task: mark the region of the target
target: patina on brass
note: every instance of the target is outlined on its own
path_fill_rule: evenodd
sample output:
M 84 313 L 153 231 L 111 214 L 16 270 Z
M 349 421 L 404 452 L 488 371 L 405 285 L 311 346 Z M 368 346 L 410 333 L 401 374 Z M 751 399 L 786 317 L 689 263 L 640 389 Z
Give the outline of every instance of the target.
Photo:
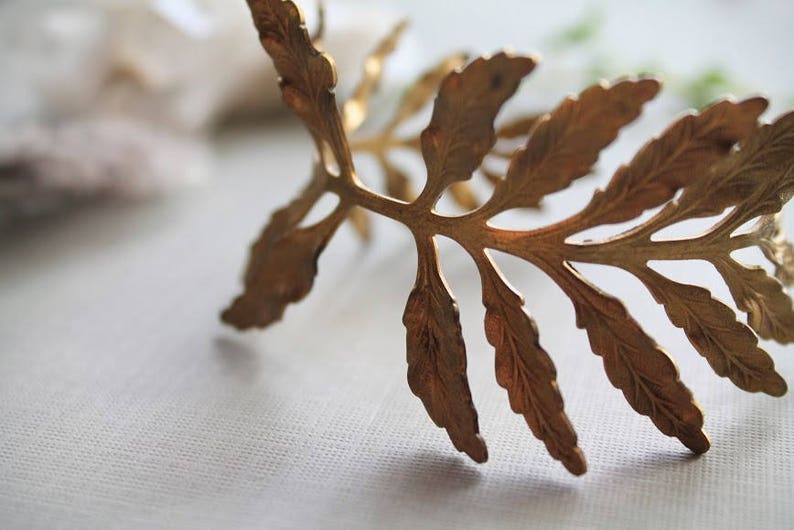
M 565 413 L 552 359 L 540 344 L 536 325 L 523 306 L 523 297 L 510 286 L 489 255 L 489 248 L 521 258 L 543 270 L 573 302 L 578 326 L 587 331 L 593 352 L 602 357 L 608 378 L 638 413 L 648 416 L 662 433 L 676 437 L 696 454 L 706 452 L 711 444 L 703 429 L 703 415 L 668 353 L 644 332 L 619 300 L 597 288 L 575 269 L 573 262 L 612 265 L 636 276 L 716 372 L 743 390 L 781 396 L 788 390 L 769 355 L 758 346 L 758 336 L 787 344 L 794 340 L 794 308 L 780 281 L 790 283 L 794 274 L 794 251 L 782 234 L 776 215 L 794 193 L 794 112 L 765 125 L 757 120 L 768 105 L 764 98 L 719 101 L 699 112 L 683 116 L 617 170 L 606 187 L 597 191 L 582 211 L 550 226 L 532 230 L 509 230 L 489 226 L 488 221 L 505 210 L 537 206 L 545 196 L 563 189 L 590 172 L 600 153 L 660 90 L 658 80 L 646 78 L 594 85 L 540 117 L 520 117 L 495 131 L 495 116 L 536 64 L 535 58 L 500 53 L 468 62 L 463 55 L 451 55 L 408 90 L 391 122 L 375 137 L 350 141 L 349 137 L 365 120 L 369 98 L 404 25 L 400 25 L 366 60 L 362 84 L 339 110 L 333 91 L 337 78 L 331 58 L 313 47 L 297 5 L 284 0 L 248 0 L 261 40 L 280 74 L 284 101 L 303 121 L 314 139 L 318 158 L 311 180 L 299 196 L 274 214 L 253 247 L 244 280 L 245 290 L 223 314 L 224 321 L 238 328 L 265 327 L 281 318 L 286 307 L 308 295 L 317 271 L 317 258 L 342 222 L 355 211 L 375 212 L 408 226 L 416 241 L 419 271 L 405 310 L 409 385 L 436 424 L 446 429 L 455 447 L 480 463 L 488 458 L 466 376 L 466 356 L 456 303 L 440 269 L 435 238 L 440 235 L 453 239 L 471 255 L 481 275 L 487 340 L 495 347 L 497 382 L 507 390 L 511 408 L 521 415 L 552 456 L 574 474 L 585 473 L 586 464 L 574 430 Z M 707 260 L 720 272 L 740 310 L 748 314 L 747 325 L 738 321 L 734 311 L 700 287 L 672 281 L 648 266 L 650 260 Z M 503 176 L 486 170 L 494 193 L 480 206 L 463 185 L 489 156 L 509 156 L 509 167 Z M 409 178 L 388 159 L 391 147 L 420 150 L 428 171 L 425 186 L 416 194 Z M 353 150 L 376 156 L 386 177 L 388 196 L 369 190 L 356 178 Z M 654 234 L 680 221 L 723 215 L 705 234 L 685 239 L 654 240 Z M 576 241 L 576 235 L 593 227 L 629 221 L 658 206 L 659 211 L 633 229 L 599 241 Z M 394 134 L 396 127 L 427 105 L 436 94 L 431 121 L 420 137 L 403 139 Z M 732 258 L 732 251 L 758 245 L 777 268 L 777 280 L 758 267 L 748 267 Z M 325 218 L 307 228 L 298 225 L 325 192 L 339 196 L 339 206 Z M 457 186 L 457 201 L 469 211 L 459 216 L 444 216 L 433 210 L 442 193 Z M 508 155 L 494 148 L 498 137 L 527 137 L 523 147 Z M 752 229 L 741 228 L 756 218 Z

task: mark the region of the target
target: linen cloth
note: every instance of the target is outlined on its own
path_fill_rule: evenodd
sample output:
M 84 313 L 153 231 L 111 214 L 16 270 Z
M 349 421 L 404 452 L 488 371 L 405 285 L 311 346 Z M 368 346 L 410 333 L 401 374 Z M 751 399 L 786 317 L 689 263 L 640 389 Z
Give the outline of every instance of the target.
M 599 358 L 590 353 L 585 333 L 576 329 L 571 305 L 547 278 L 527 264 L 498 256 L 538 322 L 542 343 L 557 363 L 560 387 L 590 466 L 586 476 L 575 478 L 548 456 L 520 418 L 509 410 L 506 394 L 494 381 L 492 349 L 484 339 L 477 273 L 463 253 L 442 240 L 442 263 L 458 302 L 469 355 L 469 378 L 491 460 L 478 466 L 455 451 L 442 430 L 435 427 L 405 383 L 404 328 L 399 320 L 414 277 L 415 253 L 407 230 L 378 219 L 374 244 L 363 247 L 345 226 L 322 255 L 315 289 L 304 302 L 288 309 L 285 320 L 266 332 L 237 333 L 219 323 L 218 312 L 236 292 L 245 251 L 272 209 L 289 199 L 308 174 L 310 145 L 304 132 L 287 119 L 268 128 L 239 131 L 218 139 L 216 177 L 211 185 L 165 201 L 135 205 L 101 205 L 3 234 L 0 246 L 0 528 L 20 528 L 297 528 L 791 528 L 794 524 L 794 399 L 745 394 L 714 374 L 637 282 L 620 272 L 581 267 L 603 287 L 624 299 L 636 318 L 678 361 L 682 376 L 704 409 L 713 449 L 698 459 L 635 413 L 606 379 Z M 633 149 L 672 119 L 667 106 L 661 104 L 602 158 L 605 169 L 630 158 Z M 586 202 L 594 186 L 608 180 L 608 171 L 577 187 L 566 201 L 551 201 L 547 212 L 517 219 L 544 223 Z M 763 4 L 772 29 L 756 30 L 755 53 L 781 37 L 790 12 L 774 3 Z M 703 282 L 725 301 L 729 295 L 708 266 L 693 264 L 663 270 L 691 283 Z M 792 349 L 767 343 L 782 376 L 794 382 Z M 484 49 L 498 44 L 494 29 L 471 43 Z M 757 59 L 779 65 L 779 50 Z M 743 61 L 744 72 L 764 71 L 764 66 Z M 747 7 L 734 8 L 734 17 L 749 17 Z M 791 70 L 774 77 L 785 86 Z M 448 29 L 447 48 L 459 37 Z M 455 11 L 454 21 L 473 16 Z M 418 32 L 431 22 L 420 18 Z

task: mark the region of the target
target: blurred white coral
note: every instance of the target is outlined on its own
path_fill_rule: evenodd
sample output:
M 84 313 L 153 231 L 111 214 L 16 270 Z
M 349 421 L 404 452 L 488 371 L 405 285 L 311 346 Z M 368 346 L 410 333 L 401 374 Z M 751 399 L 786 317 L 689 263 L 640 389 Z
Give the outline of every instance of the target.
M 90 197 L 109 197 L 139 198 L 161 193 L 171 188 L 206 180 L 209 163 L 204 143 L 182 135 L 176 135 L 140 122 L 120 119 L 89 119 L 85 120 L 73 120 L 58 126 L 29 126 L 11 135 L 0 137 L 0 218 L 20 215 L 46 212 L 67 203 Z
M 264 56 L 251 28 L 250 16 L 245 2 L 222 0 L 159 0 L 128 2 L 95 0 L 107 8 L 107 24 L 110 36 L 107 42 L 109 60 L 101 95 L 102 108 L 109 111 L 131 113 L 183 130 L 204 129 L 229 116 L 259 112 L 277 103 L 279 95 L 273 80 L 274 74 Z

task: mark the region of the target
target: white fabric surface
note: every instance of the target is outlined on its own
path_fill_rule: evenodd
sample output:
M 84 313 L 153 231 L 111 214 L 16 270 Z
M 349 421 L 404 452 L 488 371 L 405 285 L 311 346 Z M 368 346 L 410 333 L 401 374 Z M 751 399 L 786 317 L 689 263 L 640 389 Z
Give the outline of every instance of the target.
M 676 356 L 683 376 L 703 407 L 714 447 L 699 459 L 633 412 L 606 379 L 599 359 L 590 353 L 585 334 L 575 328 L 570 304 L 542 274 L 515 260 L 504 260 L 506 273 L 524 293 L 539 324 L 542 342 L 557 362 L 560 385 L 590 467 L 584 478 L 569 476 L 509 409 L 505 393 L 493 380 L 492 353 L 482 334 L 482 312 L 474 266 L 450 244 L 441 244 L 444 269 L 459 301 L 469 353 L 469 375 L 490 462 L 478 466 L 455 452 L 442 430 L 435 428 L 405 382 L 404 333 L 400 318 L 414 275 L 413 247 L 405 230 L 378 219 L 374 245 L 363 248 L 345 227 L 322 256 L 315 290 L 303 304 L 289 308 L 285 321 L 266 332 L 236 333 L 218 323 L 217 313 L 236 292 L 245 250 L 272 208 L 288 199 L 306 178 L 308 141 L 292 121 L 268 129 L 237 132 L 219 139 L 217 177 L 210 187 L 154 204 L 99 206 L 2 235 L 0 250 L 0 528 L 324 528 L 791 528 L 794 524 L 794 400 L 746 394 L 714 375 L 636 282 L 622 274 L 585 268 L 603 286 L 625 299 L 640 323 Z M 671 118 L 662 105 L 604 157 L 605 168 L 628 157 L 633 147 Z M 567 201 L 551 202 L 548 214 L 527 217 L 537 223 L 583 202 L 606 174 L 584 182 Z M 672 270 L 690 281 L 705 281 L 724 300 L 728 294 L 706 267 L 692 265 Z M 767 343 L 784 378 L 794 383 L 792 349 Z M 783 37 L 770 30 L 767 43 Z

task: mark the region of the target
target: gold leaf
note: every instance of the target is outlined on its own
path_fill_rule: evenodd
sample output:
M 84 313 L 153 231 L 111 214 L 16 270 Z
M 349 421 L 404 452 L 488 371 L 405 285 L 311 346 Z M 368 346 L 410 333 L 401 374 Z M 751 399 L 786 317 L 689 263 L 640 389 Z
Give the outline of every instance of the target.
M 405 93 L 398 109 L 390 122 L 380 133 L 353 143 L 352 151 L 370 153 L 377 159 L 385 177 L 387 194 L 401 200 L 414 200 L 416 195 L 412 188 L 405 184 L 410 181 L 388 159 L 388 152 L 399 148 L 417 151 L 422 149 L 421 140 L 417 137 L 400 138 L 395 135 L 396 128 L 427 105 L 443 80 L 451 71 L 463 65 L 466 59 L 465 54 L 453 54 L 423 74 Z M 365 75 L 354 95 L 343 107 L 343 114 L 347 132 L 351 132 L 363 124 L 370 95 L 376 87 L 386 56 L 393 51 L 397 39 L 404 26 L 404 22 L 388 35 L 365 62 Z M 527 135 L 532 125 L 542 116 L 536 115 L 523 115 L 500 126 L 496 133 L 497 138 L 509 139 Z M 455 182 L 449 187 L 450 195 L 454 203 L 464 210 L 473 210 L 479 207 L 480 202 L 471 186 L 464 182 Z M 493 150 L 490 155 L 509 159 L 510 153 Z M 490 180 L 494 181 L 487 169 L 482 167 L 482 173 Z M 367 77 L 369 71 L 373 76 Z
M 442 80 L 451 72 L 463 66 L 469 57 L 465 54 L 457 53 L 445 58 L 434 67 L 423 74 L 405 93 L 394 116 L 387 126 L 386 131 L 390 132 L 395 130 L 398 126 L 421 111 L 434 97 Z
M 593 352 L 602 357 L 607 376 L 613 385 L 622 391 L 627 401 L 638 413 L 648 416 L 662 433 L 677 438 L 692 451 L 699 454 L 707 451 L 711 444 L 703 429 L 703 414 L 689 390 L 680 380 L 677 367 L 667 353 L 646 334 L 635 320 L 630 316 L 621 302 L 592 286 L 572 267 L 566 263 L 564 270 L 546 269 L 573 301 L 577 317 L 577 326 L 587 331 Z
M 794 308 L 782 285 L 776 279 L 769 276 L 762 267 L 747 267 L 728 257 L 714 259 L 714 265 L 725 280 L 736 303 L 737 307 L 748 315 L 748 323 L 762 338 L 775 340 L 781 343 L 787 343 L 794 342 Z
M 791 242 L 785 241 L 781 247 L 779 253 L 780 258 L 776 266 L 775 274 L 777 279 L 785 285 L 789 286 L 794 285 L 794 246 Z
M 358 129 L 364 121 L 368 113 L 369 101 L 382 76 L 384 63 L 387 57 L 394 51 L 401 36 L 407 26 L 407 21 L 401 21 L 376 47 L 365 59 L 363 76 L 359 83 L 354 90 L 353 94 L 343 105 L 342 114 L 345 130 L 349 133 Z
M 385 154 L 378 157 L 379 162 L 385 173 L 386 177 L 386 186 L 388 195 L 402 201 L 409 202 L 413 201 L 416 196 L 416 192 L 412 185 L 410 178 L 400 169 L 389 161 Z
M 479 207 L 480 203 L 472 187 L 466 182 L 454 182 L 449 188 L 450 195 L 456 204 L 461 208 L 465 210 L 473 210 Z
M 556 381 L 556 370 L 550 357 L 540 344 L 536 324 L 523 307 L 523 298 L 509 286 L 489 258 L 484 255 L 478 261 L 483 288 L 483 303 L 486 308 L 485 324 L 487 340 L 495 349 L 496 378 L 498 383 L 507 390 L 512 410 L 523 416 L 536 437 L 544 442 L 550 455 L 563 463 L 572 474 L 580 475 L 586 472 L 586 462 L 583 454 L 577 445 L 577 436 L 564 410 L 563 403 Z
M 781 214 L 763 216 L 758 222 L 755 228 L 755 232 L 758 238 L 757 243 L 765 256 L 775 267 L 775 276 L 782 284 L 787 285 L 794 285 L 794 246 L 786 238 L 785 233 L 780 223 Z
M 356 206 L 351 209 L 348 214 L 348 218 L 357 235 L 364 241 L 370 241 L 372 236 L 371 221 L 369 214 L 365 209 Z
M 434 240 L 417 240 L 419 262 L 416 282 L 408 300 L 403 318 L 407 333 L 408 383 L 414 394 L 421 398 L 428 413 L 436 425 L 446 429 L 451 440 L 456 448 L 478 462 L 487 461 L 487 450 L 484 442 L 480 436 L 476 411 L 473 405 L 466 374 L 466 354 L 459 319 L 458 308 L 439 270 Z
M 516 117 L 499 126 L 496 132 L 497 137 L 501 139 L 512 139 L 527 136 L 541 119 L 546 115 L 530 114 Z
M 315 30 L 310 37 L 311 41 L 316 45 L 321 42 L 324 37 L 326 28 L 326 12 L 324 2 L 321 0 L 317 2 L 317 26 Z
M 320 52 L 313 47 L 305 25 L 302 11 L 292 1 L 272 0 L 267 1 L 247 0 L 263 46 L 271 57 L 280 76 L 280 83 L 285 103 L 298 114 L 314 134 L 319 134 L 319 129 L 324 128 L 324 120 L 329 113 L 337 114 L 335 99 L 332 92 L 337 80 L 333 60 L 326 54 Z
M 794 192 L 794 113 L 789 113 L 755 131 L 744 143 L 705 178 L 696 181 L 693 185 L 686 188 L 679 199 L 678 209 L 689 218 L 717 215 L 727 208 L 741 203 L 745 203 L 736 218 L 737 223 L 747 221 L 759 216 L 776 213 Z M 748 199 L 754 199 L 749 204 Z
M 772 358 L 757 345 L 758 341 L 753 331 L 735 319 L 735 313 L 728 307 L 712 297 L 709 291 L 700 287 L 675 282 L 648 268 L 632 271 L 646 286 L 658 302 L 663 305 L 672 323 L 683 330 L 693 345 L 708 362 L 718 375 L 729 378 L 737 387 L 749 392 L 764 392 L 773 396 L 783 396 L 787 389 L 786 383 L 775 370 Z
M 712 105 L 699 114 L 690 114 L 680 119 L 658 138 L 645 145 L 628 165 L 620 166 L 604 191 L 597 191 L 593 198 L 580 215 L 585 220 L 587 228 L 601 224 L 618 223 L 631 220 L 646 210 L 663 204 L 672 198 L 679 189 L 693 182 L 693 177 L 707 173 L 712 165 L 729 153 L 735 143 L 746 138 L 755 130 L 758 118 L 768 105 L 764 98 L 754 98 L 737 103 L 724 101 Z
M 422 133 L 422 152 L 429 173 L 426 186 L 418 200 L 427 197 L 426 202 L 432 206 L 446 187 L 457 181 L 468 180 L 493 146 L 496 140 L 493 124 L 496 115 L 505 101 L 512 96 L 522 79 L 534 69 L 535 61 L 531 58 L 511 56 L 505 53 L 500 53 L 490 58 L 481 58 L 474 61 L 461 72 L 452 72 L 442 82 L 429 126 Z
M 480 172 L 486 179 L 491 185 L 495 186 L 503 180 L 503 176 L 485 166 L 481 166 L 479 169 Z
M 254 327 L 265 327 L 281 319 L 288 304 L 302 300 L 311 290 L 317 271 L 317 259 L 344 218 L 344 210 L 338 208 L 322 221 L 310 227 L 293 230 L 270 244 L 266 251 L 255 245 L 246 275 L 244 293 L 233 301 L 232 305 L 221 314 L 223 320 L 239 329 Z M 265 235 L 259 241 L 266 241 Z
M 537 207 L 544 196 L 568 187 L 572 181 L 589 173 L 601 150 L 615 139 L 620 129 L 638 117 L 644 103 L 653 98 L 659 90 L 659 83 L 652 79 L 622 81 L 613 86 L 597 85 L 586 90 L 577 98 L 568 98 L 548 116 L 539 120 L 532 131 L 526 146 L 515 153 L 512 159 L 505 178 L 495 186 L 492 198 L 485 206 L 485 210 L 490 213 L 518 207 Z
M 296 198 L 287 205 L 274 212 L 265 228 L 250 249 L 250 257 L 244 277 L 246 282 L 256 275 L 263 261 L 266 260 L 274 244 L 297 226 L 306 216 L 316 202 L 325 191 L 325 175 L 319 165 L 315 165 L 314 176 L 310 182 Z

